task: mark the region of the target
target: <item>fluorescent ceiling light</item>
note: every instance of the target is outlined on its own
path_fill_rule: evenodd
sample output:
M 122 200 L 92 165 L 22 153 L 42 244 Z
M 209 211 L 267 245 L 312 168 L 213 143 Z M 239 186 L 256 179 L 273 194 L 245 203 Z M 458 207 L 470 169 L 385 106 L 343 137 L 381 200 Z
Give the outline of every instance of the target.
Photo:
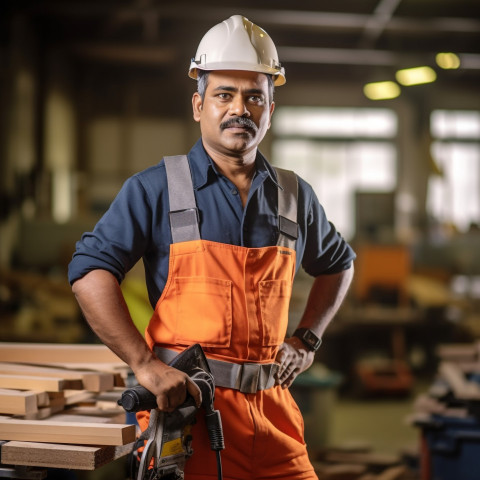
M 364 93 L 366 97 L 372 100 L 383 100 L 397 98 L 400 94 L 400 88 L 396 82 L 390 81 L 384 81 L 382 82 L 377 82 L 369 83 L 364 86 Z
M 420 66 L 422 67 L 417 67 L 399 70 L 396 73 L 396 78 L 399 83 L 405 86 L 409 86 L 428 83 L 434 82 L 436 79 L 436 74 L 434 70 L 430 67 L 426 66 Z
M 455 53 L 447 52 L 443 52 L 436 55 L 436 62 L 438 66 L 444 69 L 458 69 L 460 66 L 460 59 Z

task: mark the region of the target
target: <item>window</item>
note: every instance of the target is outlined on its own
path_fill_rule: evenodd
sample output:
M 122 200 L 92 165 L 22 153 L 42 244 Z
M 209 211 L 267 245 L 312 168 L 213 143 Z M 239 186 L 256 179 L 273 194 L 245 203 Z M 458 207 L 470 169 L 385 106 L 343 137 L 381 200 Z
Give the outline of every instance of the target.
M 392 141 L 397 131 L 397 117 L 393 111 L 386 109 L 362 109 L 295 107 L 280 107 L 273 117 L 272 127 L 275 139 L 272 145 L 272 153 L 273 163 L 280 167 L 293 170 L 312 185 L 329 218 L 347 240 L 355 235 L 355 194 L 363 192 L 392 192 L 396 186 L 396 149 Z
M 480 220 L 480 146 L 478 142 L 480 138 L 480 112 L 466 111 L 454 111 L 438 110 L 431 113 L 431 133 L 434 139 L 431 150 L 432 156 L 437 166 L 438 172 L 429 179 L 427 202 L 427 210 L 430 216 L 438 222 L 452 224 L 460 231 L 466 232 L 472 224 L 478 224 Z

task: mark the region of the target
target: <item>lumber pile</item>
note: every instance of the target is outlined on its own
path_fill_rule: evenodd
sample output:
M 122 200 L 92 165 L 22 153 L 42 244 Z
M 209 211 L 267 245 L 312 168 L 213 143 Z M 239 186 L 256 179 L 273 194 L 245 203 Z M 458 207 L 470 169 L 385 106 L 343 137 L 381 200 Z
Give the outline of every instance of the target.
M 414 413 L 410 419 L 412 423 L 429 419 L 433 415 L 440 415 L 455 418 L 466 418 L 479 412 L 480 400 L 480 342 L 465 344 L 454 344 L 442 345 L 437 348 L 437 354 L 439 361 L 437 376 L 427 392 L 419 395 L 416 399 L 414 405 Z
M 106 347 L 102 345 L 32 344 L 24 343 L 0 343 L 0 439 L 3 443 L 0 452 L 0 464 L 33 467 L 66 468 L 77 470 L 93 470 L 131 452 L 136 435 L 135 426 L 126 424 L 125 411 L 115 403 L 125 388 L 125 381 L 129 371 L 128 367 Z
M 469 344 L 461 344 L 441 345 L 437 350 L 439 361 L 437 375 L 428 391 L 418 396 L 414 404 L 414 411 L 408 419 L 412 425 L 421 429 L 421 478 L 432 478 L 453 479 L 462 478 L 475 480 L 480 478 L 480 464 L 478 460 L 480 453 L 480 341 Z

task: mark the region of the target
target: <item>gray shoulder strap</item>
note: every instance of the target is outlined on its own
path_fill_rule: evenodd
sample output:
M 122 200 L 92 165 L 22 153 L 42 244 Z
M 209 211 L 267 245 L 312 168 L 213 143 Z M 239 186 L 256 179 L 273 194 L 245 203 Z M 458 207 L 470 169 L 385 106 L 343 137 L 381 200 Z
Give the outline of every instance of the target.
M 284 246 L 290 248 L 295 249 L 296 240 L 298 237 L 297 209 L 298 205 L 298 183 L 296 174 L 291 171 L 282 169 L 275 167 L 277 175 L 278 183 L 282 187 L 278 189 L 278 217 L 279 237 L 277 243 L 278 246 Z
M 177 156 L 170 156 L 164 158 L 166 169 L 170 209 L 169 214 L 172 238 L 174 243 L 196 240 L 200 240 L 198 208 L 197 209 L 189 163 L 186 155 L 181 155 Z

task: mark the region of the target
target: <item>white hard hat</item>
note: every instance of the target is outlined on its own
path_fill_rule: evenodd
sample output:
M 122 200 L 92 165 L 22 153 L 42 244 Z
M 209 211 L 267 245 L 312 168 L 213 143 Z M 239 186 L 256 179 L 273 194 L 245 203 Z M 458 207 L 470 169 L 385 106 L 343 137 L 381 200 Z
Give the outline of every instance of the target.
M 282 85 L 286 82 L 284 69 L 280 64 L 274 43 L 265 31 L 241 15 L 234 15 L 223 22 L 212 27 L 204 36 L 199 44 L 195 58 L 192 59 L 188 75 L 193 79 L 197 79 L 197 70 L 237 70 L 252 71 L 272 75 L 275 87 Z

